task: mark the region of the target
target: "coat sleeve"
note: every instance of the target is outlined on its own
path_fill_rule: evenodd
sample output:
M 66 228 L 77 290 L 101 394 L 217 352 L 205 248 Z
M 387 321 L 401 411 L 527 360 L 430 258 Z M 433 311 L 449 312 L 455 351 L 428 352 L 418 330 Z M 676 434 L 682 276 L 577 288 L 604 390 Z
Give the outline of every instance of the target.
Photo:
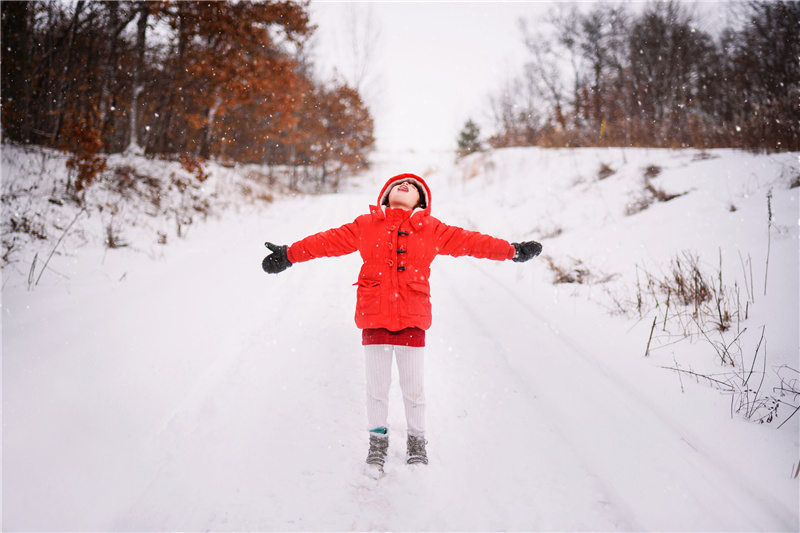
M 515 249 L 508 241 L 477 232 L 468 230 L 438 222 L 434 235 L 435 235 L 436 254 L 448 255 L 456 257 L 465 255 L 478 258 L 486 258 L 496 260 L 506 260 L 514 257 Z
M 306 237 L 290 245 L 287 251 L 287 257 L 291 263 L 304 262 L 315 258 L 339 256 L 349 254 L 357 250 L 359 241 L 359 230 L 356 221 Z

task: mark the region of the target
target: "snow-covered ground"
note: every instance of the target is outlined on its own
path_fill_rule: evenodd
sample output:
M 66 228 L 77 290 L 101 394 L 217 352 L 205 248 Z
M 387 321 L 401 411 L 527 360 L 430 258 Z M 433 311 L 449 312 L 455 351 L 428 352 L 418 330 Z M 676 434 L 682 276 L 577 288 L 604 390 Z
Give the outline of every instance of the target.
M 273 204 L 233 205 L 242 170 L 212 166 L 203 192 L 230 202 L 224 215 L 182 227 L 184 238 L 176 237 L 179 205 L 172 220 L 142 214 L 119 203 L 79 216 L 40 276 L 45 260 L 79 208 L 50 202 L 52 179 L 64 180 L 59 164 L 3 146 L 3 190 L 8 207 L 49 239 L 16 240 L 2 279 L 3 530 L 67 531 L 596 530 L 799 531 L 797 466 L 800 461 L 800 415 L 788 419 L 800 398 L 778 394 L 781 380 L 797 389 L 799 304 L 798 233 L 798 154 L 756 155 L 727 150 L 515 149 L 474 155 L 455 165 L 448 154 L 379 155 L 372 170 L 333 196 L 276 195 Z M 524 264 L 443 257 L 434 261 L 432 280 L 434 320 L 426 346 L 429 466 L 412 469 L 404 465 L 404 418 L 398 387 L 392 389 L 387 476 L 375 481 L 361 471 L 367 448 L 362 347 L 352 318 L 359 259 L 354 256 L 308 262 L 274 277 L 260 271 L 265 239 L 282 244 L 349 221 L 366 210 L 387 178 L 400 172 L 421 173 L 431 185 L 433 214 L 444 221 L 512 240 L 537 239 L 544 243 L 543 256 Z M 669 276 L 671 260 L 694 253 L 703 269 L 737 293 L 739 314 L 725 334 L 708 326 L 682 341 L 674 321 L 660 321 L 645 357 L 654 317 L 663 317 L 663 308 L 646 308 L 641 318 L 632 305 L 647 274 Z M 782 399 L 772 423 L 746 421 L 742 400 Z M 630 215 L 647 195 L 644 174 L 651 167 L 650 189 L 682 195 Z M 583 271 L 586 284 L 554 284 L 552 266 Z M 166 162 L 116 161 L 153 173 L 181 174 Z M 129 246 L 106 250 L 102 237 L 110 225 Z M 688 371 L 740 387 L 740 392 L 725 391 Z M 717 356 L 721 344 L 736 360 L 732 367 Z M 755 415 L 772 412 L 767 401 Z M 628 312 L 611 314 L 622 301 Z M 600 180 L 603 166 L 615 172 Z

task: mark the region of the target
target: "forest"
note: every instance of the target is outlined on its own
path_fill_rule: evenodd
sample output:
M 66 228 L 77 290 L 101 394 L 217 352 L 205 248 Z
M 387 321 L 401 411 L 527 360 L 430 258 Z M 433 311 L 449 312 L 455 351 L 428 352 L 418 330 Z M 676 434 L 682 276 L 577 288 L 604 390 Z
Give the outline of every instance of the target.
M 81 1 L 2 2 L 2 124 L 4 141 L 53 147 L 75 155 L 69 160 L 76 171 L 75 187 L 80 192 L 106 167 L 104 154 L 126 152 L 180 159 L 184 166 L 202 179 L 202 162 L 210 158 L 223 163 L 251 163 L 311 168 L 318 179 L 363 167 L 374 142 L 372 116 L 357 91 L 341 82 L 323 82 L 315 79 L 307 44 L 315 29 L 309 19 L 308 2 L 263 1 L 217 2 L 185 1 Z
M 800 3 L 791 1 L 713 2 L 715 15 L 723 11 L 728 22 L 722 27 L 713 28 L 694 4 L 676 1 L 660 1 L 638 4 L 609 2 L 555 4 L 543 21 L 520 21 L 520 30 L 530 57 L 522 73 L 505 82 L 501 91 L 491 97 L 491 115 L 495 132 L 489 140 L 493 147 L 524 146 L 636 146 L 677 148 L 690 146 L 704 148 L 729 147 L 769 152 L 800 150 Z M 470 124 L 464 130 L 468 145 Z
M 178 160 L 202 180 L 202 162 L 211 158 L 223 164 L 248 163 L 299 170 L 321 183 L 365 168 L 374 145 L 373 116 L 358 90 L 339 80 L 320 80 L 315 73 L 309 42 L 314 33 L 307 1 L 50 1 L 2 2 L 2 142 L 49 147 L 69 153 L 76 191 L 84 190 L 106 167 L 106 154 L 128 152 Z M 518 29 L 530 55 L 526 67 L 489 98 L 486 108 L 494 123 L 488 142 L 492 147 L 535 146 L 730 147 L 767 152 L 800 150 L 800 2 L 764 1 L 720 3 L 730 14 L 726 27 L 710 29 L 690 3 L 658 1 L 635 5 L 614 2 L 554 3 L 545 20 L 520 21 Z M 475 124 L 471 123 L 458 145 L 477 146 Z

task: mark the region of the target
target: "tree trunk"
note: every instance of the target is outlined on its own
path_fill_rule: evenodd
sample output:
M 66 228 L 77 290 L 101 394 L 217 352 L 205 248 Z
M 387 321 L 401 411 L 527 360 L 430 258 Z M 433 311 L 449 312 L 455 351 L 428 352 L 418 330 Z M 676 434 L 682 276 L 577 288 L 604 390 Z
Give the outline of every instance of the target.
M 297 186 L 296 168 L 295 164 L 296 154 L 296 145 L 293 141 L 290 146 L 289 164 L 291 168 L 290 179 L 290 189 L 295 189 Z
M 63 125 L 64 113 L 66 102 L 66 95 L 70 93 L 72 86 L 70 74 L 72 67 L 73 49 L 74 37 L 77 30 L 78 22 L 79 17 L 85 5 L 85 0 L 78 0 L 75 6 L 75 11 L 68 31 L 67 56 L 62 77 L 62 88 L 58 93 L 56 110 L 56 122 L 53 130 L 52 137 L 54 141 L 58 141 L 61 129 Z
M 217 111 L 221 103 L 220 99 L 216 98 L 215 103 L 208 109 L 207 116 L 207 121 L 202 133 L 201 142 L 199 153 L 200 156 L 207 159 L 211 157 L 211 148 L 213 140 L 213 129 Z
M 132 87 L 133 91 L 132 95 L 130 113 L 130 129 L 128 143 L 126 150 L 127 153 L 144 154 L 144 148 L 138 143 L 139 103 L 139 99 L 143 89 L 141 80 L 142 72 L 144 68 L 144 62 L 146 47 L 146 36 L 149 11 L 149 5 L 147 1 L 141 1 L 139 5 L 136 46 L 136 60 L 134 66 L 132 75 L 133 79 Z
M 102 134 L 109 148 L 113 150 L 112 144 L 109 133 L 115 129 L 115 119 L 117 104 L 117 84 L 118 58 L 117 29 L 119 25 L 119 4 L 112 2 L 106 4 L 108 11 L 108 19 L 105 34 L 105 44 L 108 53 L 100 55 L 103 59 L 101 66 L 89 70 L 95 72 L 101 72 L 103 77 L 102 82 L 101 100 L 98 106 L 101 111 L 102 127 Z M 96 60 L 96 56 L 92 53 L 89 60 Z

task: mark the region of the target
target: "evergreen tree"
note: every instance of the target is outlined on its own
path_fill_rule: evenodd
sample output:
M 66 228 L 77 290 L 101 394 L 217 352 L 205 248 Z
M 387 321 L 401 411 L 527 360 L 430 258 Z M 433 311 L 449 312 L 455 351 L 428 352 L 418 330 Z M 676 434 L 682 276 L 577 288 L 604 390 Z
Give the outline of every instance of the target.
M 480 150 L 481 149 L 480 132 L 479 126 L 471 119 L 468 119 L 459 135 L 458 142 L 458 150 L 459 156 L 463 157 Z

